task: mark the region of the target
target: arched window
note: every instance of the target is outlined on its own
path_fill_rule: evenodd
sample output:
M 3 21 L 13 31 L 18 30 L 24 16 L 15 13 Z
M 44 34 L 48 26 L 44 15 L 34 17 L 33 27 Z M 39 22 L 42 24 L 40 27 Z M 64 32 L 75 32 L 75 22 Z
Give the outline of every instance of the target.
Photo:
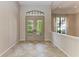
M 44 12 L 37 10 L 34 10 L 26 12 L 26 16 L 44 16 Z

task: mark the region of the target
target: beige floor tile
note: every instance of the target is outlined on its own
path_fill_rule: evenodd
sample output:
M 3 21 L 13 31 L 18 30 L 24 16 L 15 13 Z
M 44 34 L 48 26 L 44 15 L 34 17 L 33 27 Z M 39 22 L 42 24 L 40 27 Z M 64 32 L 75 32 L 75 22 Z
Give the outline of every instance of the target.
M 21 42 L 19 43 L 14 47 L 11 49 L 14 50 L 5 57 L 66 57 L 66 56 L 63 52 L 58 49 L 59 48 L 53 47 L 53 46 L 51 42 L 38 42 L 34 41 L 36 42 Z

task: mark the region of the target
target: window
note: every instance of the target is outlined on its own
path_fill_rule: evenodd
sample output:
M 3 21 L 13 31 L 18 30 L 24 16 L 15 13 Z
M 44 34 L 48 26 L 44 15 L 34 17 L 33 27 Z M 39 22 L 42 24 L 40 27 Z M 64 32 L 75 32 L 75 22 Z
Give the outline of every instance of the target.
M 67 33 L 66 26 L 66 19 L 68 19 L 64 16 L 56 16 L 55 20 L 56 18 L 56 32 L 59 33 L 66 34 Z

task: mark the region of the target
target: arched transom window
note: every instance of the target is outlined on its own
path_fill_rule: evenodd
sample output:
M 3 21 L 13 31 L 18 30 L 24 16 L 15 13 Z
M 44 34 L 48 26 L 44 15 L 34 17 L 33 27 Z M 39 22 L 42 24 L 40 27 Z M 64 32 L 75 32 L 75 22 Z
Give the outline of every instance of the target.
M 37 10 L 34 10 L 26 12 L 26 16 L 44 16 L 44 12 Z

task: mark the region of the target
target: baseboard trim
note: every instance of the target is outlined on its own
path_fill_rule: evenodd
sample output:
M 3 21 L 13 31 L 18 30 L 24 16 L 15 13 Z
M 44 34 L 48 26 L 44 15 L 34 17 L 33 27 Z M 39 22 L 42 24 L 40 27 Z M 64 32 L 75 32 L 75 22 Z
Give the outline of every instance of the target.
M 0 55 L 0 57 L 4 56 L 4 54 L 5 54 L 13 47 L 17 44 L 17 42 L 12 45 Z
M 68 53 L 58 46 L 57 44 L 53 43 L 53 44 L 65 54 L 69 57 L 71 57 Z

